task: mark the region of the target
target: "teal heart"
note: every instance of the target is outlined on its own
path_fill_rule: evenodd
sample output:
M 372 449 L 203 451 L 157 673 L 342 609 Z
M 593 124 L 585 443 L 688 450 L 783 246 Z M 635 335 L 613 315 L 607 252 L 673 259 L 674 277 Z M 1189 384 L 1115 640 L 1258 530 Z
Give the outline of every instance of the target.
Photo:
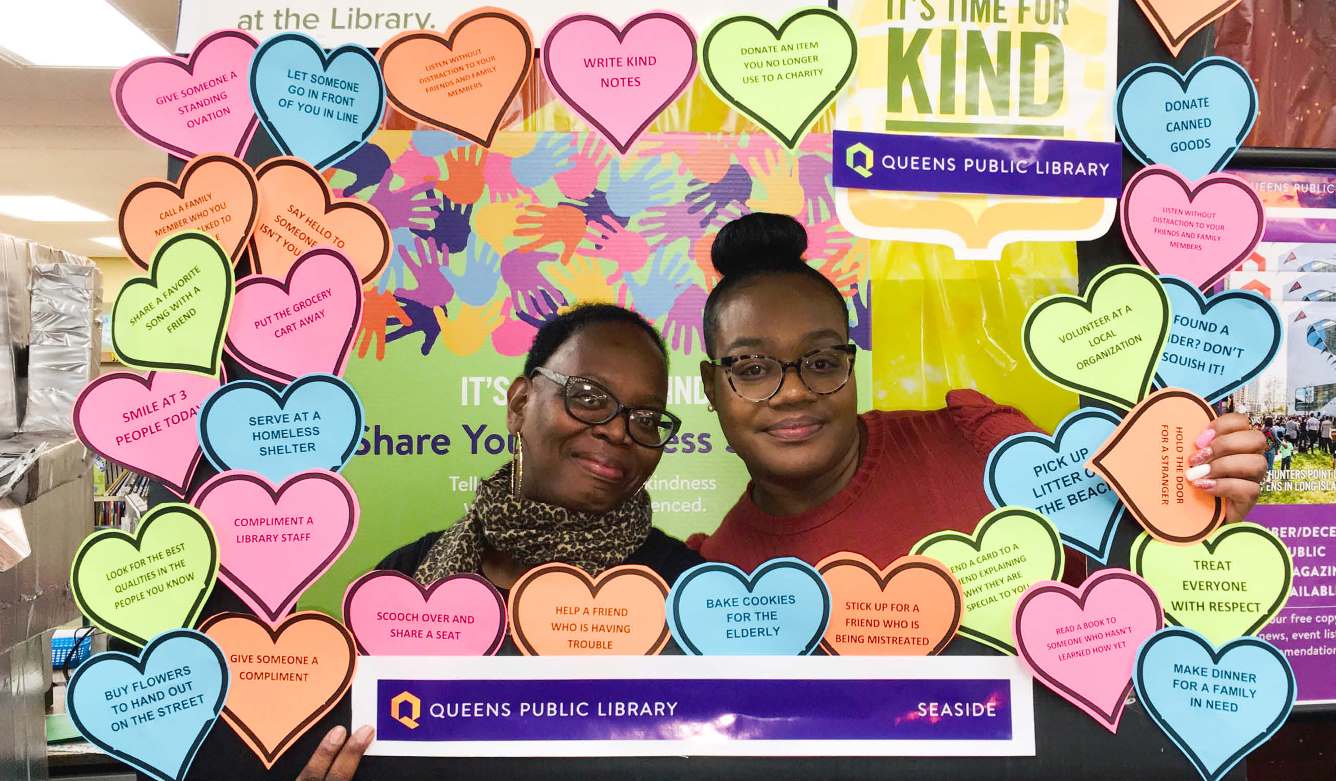
M 1120 137 L 1127 150 L 1143 163 L 1166 165 L 1194 181 L 1225 167 L 1251 131 L 1257 117 L 1258 101 L 1255 85 L 1245 68 L 1229 58 L 1214 56 L 1199 60 L 1184 76 L 1171 66 L 1153 62 L 1134 70 L 1119 85 L 1115 106 L 1115 115 Z
M 1162 629 L 1145 641 L 1140 649 L 1133 672 L 1134 683 L 1149 716 L 1185 754 L 1198 773 L 1208 781 L 1216 781 L 1281 728 L 1292 709 L 1296 693 L 1296 681 L 1290 665 L 1281 652 L 1267 642 L 1249 636 L 1226 643 L 1218 651 L 1197 632 L 1179 627 Z
M 831 609 L 831 597 L 823 579 L 815 569 L 799 559 L 786 557 L 769 560 L 749 574 L 734 566 L 722 563 L 708 563 L 695 566 L 680 575 L 668 596 L 666 613 L 669 627 L 679 646 L 691 655 L 805 655 L 813 652 L 825 632 Z

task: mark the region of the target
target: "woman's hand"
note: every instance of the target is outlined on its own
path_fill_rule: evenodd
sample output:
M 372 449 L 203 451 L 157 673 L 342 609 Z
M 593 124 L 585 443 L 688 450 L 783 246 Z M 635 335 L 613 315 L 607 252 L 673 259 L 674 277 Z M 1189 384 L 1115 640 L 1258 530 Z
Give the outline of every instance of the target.
M 370 726 L 363 726 L 354 733 L 351 738 L 347 738 L 347 729 L 338 725 L 327 734 L 295 781 L 351 781 L 360 763 L 361 758 L 374 737 L 374 729 Z
M 1227 522 L 1244 520 L 1258 501 L 1260 483 L 1267 473 L 1265 458 L 1266 438 L 1262 433 L 1252 428 L 1247 417 L 1237 412 L 1219 416 L 1196 440 L 1197 451 L 1189 458 L 1190 469 L 1185 474 L 1198 489 L 1227 501 Z

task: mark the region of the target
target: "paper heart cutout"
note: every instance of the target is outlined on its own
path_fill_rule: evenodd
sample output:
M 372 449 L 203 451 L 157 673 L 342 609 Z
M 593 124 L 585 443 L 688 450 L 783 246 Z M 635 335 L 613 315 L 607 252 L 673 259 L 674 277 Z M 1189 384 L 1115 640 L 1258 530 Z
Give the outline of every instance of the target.
M 670 635 L 665 623 L 664 604 L 670 589 L 662 578 L 646 566 L 624 565 L 608 569 L 595 578 L 580 568 L 562 563 L 552 563 L 529 570 L 518 579 L 510 591 L 509 602 L 513 638 L 524 655 L 656 655 L 663 649 Z
M 948 530 L 926 536 L 913 546 L 911 554 L 934 558 L 950 569 L 963 589 L 965 605 L 958 633 L 1008 654 L 1016 654 L 1012 633 L 1012 615 L 1016 604 L 1025 590 L 1036 582 L 1061 579 L 1065 563 L 1058 531 L 1046 518 L 1026 508 L 1005 506 L 985 516 L 970 535 Z
M 832 596 L 832 612 L 820 647 L 829 655 L 931 655 L 940 653 L 952 640 L 959 626 L 963 611 L 961 587 L 949 569 L 934 559 L 917 556 L 903 556 L 882 569 L 860 554 L 843 552 L 826 557 L 816 566 Z
M 816 649 L 827 627 L 832 607 L 830 593 L 819 573 L 807 563 L 793 557 L 781 557 L 764 562 L 749 574 L 733 565 L 711 562 L 694 566 L 680 575 L 670 591 L 667 602 L 667 621 L 673 637 L 684 652 L 693 655 L 809 655 Z
M 1173 277 L 1161 277 L 1173 316 L 1164 351 L 1157 368 L 1156 383 L 1164 387 L 1177 387 L 1192 391 L 1212 403 L 1220 401 L 1255 378 L 1272 363 L 1278 352 L 1283 332 L 1279 314 L 1274 304 L 1252 291 L 1233 290 L 1216 293 L 1208 299 L 1190 282 Z
M 1240 636 L 1257 634 L 1282 610 L 1289 597 L 1293 578 L 1293 565 L 1290 551 L 1273 532 L 1254 523 L 1239 522 L 1225 525 L 1200 542 L 1187 546 L 1162 543 L 1144 533 L 1135 540 L 1130 553 L 1131 568 L 1155 588 L 1164 601 L 1167 622 L 1196 630 L 1214 645 Z
M 1170 313 L 1167 297 L 1158 279 L 1143 269 L 1128 264 L 1107 268 L 1091 281 L 1084 296 L 1057 295 L 1044 298 L 1032 307 L 1023 326 L 1022 342 L 1028 359 L 1037 371 L 1060 386 L 1101 399 L 1122 408 L 1132 408 L 1148 391 L 1168 332 Z
M 220 30 L 201 39 L 187 57 L 165 56 L 145 58 L 126 65 L 116 73 L 111 82 L 112 103 L 125 126 L 141 138 L 171 154 L 187 160 L 202 154 L 219 153 L 240 157 L 246 150 L 258 124 L 244 81 L 258 43 L 250 34 L 239 30 Z
M 503 9 L 490 7 L 473 10 L 452 22 L 445 35 L 425 29 L 399 33 L 380 47 L 377 54 L 384 76 L 389 102 L 399 111 L 418 120 L 462 136 L 485 147 L 490 146 L 505 113 L 529 75 L 533 59 L 533 35 L 523 19 Z M 443 87 L 435 86 L 447 73 L 452 74 L 458 69 L 467 69 Z M 466 88 L 460 81 L 479 85 Z
M 1207 290 L 1250 256 L 1262 238 L 1265 222 L 1264 207 L 1258 195 L 1245 180 L 1231 174 L 1213 174 L 1191 184 L 1173 170 L 1162 166 L 1151 166 L 1138 171 L 1128 182 L 1120 202 L 1120 221 L 1129 249 L 1139 262 L 1157 274 L 1177 275 Z
M 165 503 L 154 506 L 142 517 L 133 535 L 117 529 L 99 529 L 84 539 L 75 554 L 70 571 L 71 592 L 76 605 L 91 623 L 132 645 L 143 645 L 152 637 L 164 631 L 194 625 L 213 587 L 218 570 L 218 549 L 211 527 L 196 508 L 182 503 Z
M 140 369 L 168 369 L 212 375 L 218 375 L 224 333 L 232 304 L 234 288 L 233 267 L 228 256 L 212 237 L 199 232 L 181 232 L 166 239 L 155 252 L 148 277 L 135 277 L 124 283 L 114 303 L 111 321 L 113 351 L 122 363 Z
M 316 373 L 342 374 L 361 317 L 363 296 L 357 272 L 343 255 L 334 250 L 322 248 L 303 254 L 288 271 L 285 280 L 263 275 L 251 275 L 237 284 L 235 298 L 225 340 L 225 349 L 242 365 L 260 375 L 281 381 L 290 381 L 301 375 Z
M 200 440 L 206 456 L 218 471 L 234 470 L 255 472 L 275 483 L 286 481 L 292 475 L 314 469 L 340 470 L 352 455 L 362 432 L 363 412 L 359 398 L 348 384 L 333 375 L 313 374 L 302 376 L 278 393 L 261 381 L 237 380 L 223 385 L 204 402 L 199 415 Z
M 326 471 L 312 471 L 293 476 L 277 487 L 258 474 L 232 471 L 219 473 L 201 486 L 191 500 L 213 527 L 219 550 L 219 576 L 236 595 L 259 615 L 274 623 L 291 610 L 303 592 L 333 564 L 351 542 L 361 511 L 354 491 L 342 477 Z
M 396 571 L 382 570 L 369 572 L 351 583 L 344 593 L 343 616 L 362 654 L 380 656 L 485 656 L 495 654 L 504 641 L 506 629 L 506 608 L 503 598 L 493 585 L 481 576 L 470 573 L 454 574 L 423 587 L 414 579 Z
M 362 46 L 344 45 L 327 52 L 316 40 L 302 33 L 288 32 L 271 36 L 256 50 L 249 72 L 249 91 L 258 118 L 283 155 L 290 155 L 309 161 L 316 169 L 325 169 L 356 151 L 376 131 L 384 112 L 385 86 L 375 57 Z
M 218 378 L 178 372 L 149 372 L 146 376 L 130 372 L 110 372 L 94 379 L 83 388 L 73 405 L 73 424 L 77 437 L 93 451 L 129 469 L 154 478 L 178 495 L 184 495 L 196 466 L 202 456 L 197 433 L 196 417 L 203 400 L 220 386 Z
M 1208 781 L 1216 781 L 1281 728 L 1291 712 L 1296 694 L 1296 684 L 1292 668 L 1281 652 L 1267 642 L 1254 638 L 1239 638 L 1217 649 L 1195 632 L 1182 628 L 1165 628 L 1149 639 L 1141 648 L 1134 671 L 1135 687 L 1148 715 L 1186 755 L 1195 769 Z
M 1067 416 L 1059 424 L 1053 436 L 1040 433 L 1015 434 L 1001 441 L 990 453 L 984 472 L 984 488 L 991 502 L 998 507 L 1012 505 L 1033 509 L 1054 523 L 1065 544 L 1103 563 L 1107 562 L 1122 509 L 1114 492 L 1103 480 L 1085 467 L 1085 460 L 1115 431 L 1120 419 L 1108 411 L 1083 408 Z
M 327 246 L 338 250 L 351 262 L 363 283 L 376 279 L 388 259 L 392 244 L 389 230 L 383 218 L 376 209 L 355 198 L 333 198 L 324 179 L 303 161 L 290 157 L 269 159 L 256 170 L 256 177 L 260 195 L 257 225 L 251 241 L 252 257 L 256 273 L 284 278 L 298 259 L 317 246 Z
M 138 656 L 116 651 L 101 651 L 77 667 L 68 683 L 65 703 L 71 721 L 82 736 L 107 754 L 160 781 L 181 781 L 186 775 L 200 746 L 214 725 L 228 692 L 227 668 L 219 647 L 197 631 L 178 629 L 165 632 L 154 637 Z M 130 715 L 141 716 L 138 722 L 129 719 Z M 158 709 L 174 707 L 169 713 Z
M 696 67 L 696 38 L 688 23 L 676 14 L 659 11 L 639 15 L 620 28 L 600 16 L 576 13 L 553 24 L 544 40 L 542 60 L 548 82 L 566 104 L 589 123 L 623 154 L 666 107 L 691 83 Z
M 1205 538 L 1225 521 L 1225 503 L 1220 499 L 1195 488 L 1184 474 L 1189 467 L 1187 460 L 1196 450 L 1195 439 L 1216 417 L 1213 409 L 1200 397 L 1179 388 L 1155 392 L 1134 408 L 1124 419 L 1118 429 L 1087 464 L 1117 492 L 1120 500 L 1136 520 L 1157 539 L 1176 544 L 1189 544 Z
M 335 706 L 350 687 L 356 663 L 354 640 L 343 625 L 321 613 L 310 611 L 290 615 L 273 629 L 252 615 L 224 612 L 207 618 L 199 627 L 224 653 L 228 661 L 230 689 L 221 715 L 266 767 L 270 769 L 297 740 Z
M 1137 0 L 1138 5 L 1144 13 L 1154 29 L 1171 53 L 1176 57 L 1191 37 L 1236 7 L 1243 0 Z
M 1225 167 L 1251 131 L 1256 119 L 1258 104 L 1256 88 L 1249 74 L 1241 65 L 1225 57 L 1213 56 L 1197 61 L 1185 75 L 1164 63 L 1149 63 L 1133 71 L 1119 83 L 1115 106 L 1115 115 L 1119 136 L 1130 153 L 1146 165 L 1158 164 L 1174 169 L 1190 180 L 1198 180 Z
M 788 16 L 777 28 L 764 19 L 744 14 L 719 20 L 707 33 L 701 47 L 702 68 L 709 85 L 724 101 L 752 119 L 788 149 L 796 148 L 811 126 L 841 92 L 853 74 L 857 59 L 858 39 L 847 21 L 837 12 L 823 7 L 802 9 Z M 782 59 L 782 51 L 757 52 L 780 44 L 787 39 L 815 45 L 800 51 L 789 52 L 790 56 L 814 59 L 794 65 L 767 66 L 768 58 Z M 778 76 L 767 81 L 761 74 Z
M 209 154 L 190 160 L 176 184 L 168 180 L 146 179 L 135 185 L 122 199 L 118 216 L 118 232 L 127 255 L 140 267 L 147 269 L 155 248 L 170 234 L 180 230 L 193 230 L 211 235 L 235 263 L 245 248 L 255 224 L 258 205 L 258 192 L 254 175 L 246 164 L 234 157 L 220 154 Z
M 1103 569 L 1087 579 L 1079 590 L 1062 583 L 1049 581 L 1036 584 L 1025 592 L 1015 608 L 1013 629 L 1019 656 L 1040 682 L 1085 712 L 1111 732 L 1116 733 L 1132 685 L 1132 671 L 1141 643 L 1163 627 L 1163 613 L 1155 591 L 1140 578 L 1123 569 Z

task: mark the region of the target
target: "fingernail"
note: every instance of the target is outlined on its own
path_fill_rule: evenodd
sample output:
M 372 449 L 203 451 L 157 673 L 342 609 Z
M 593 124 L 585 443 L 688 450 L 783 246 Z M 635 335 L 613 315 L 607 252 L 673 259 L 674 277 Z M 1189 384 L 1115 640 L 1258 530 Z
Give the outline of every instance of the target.
M 341 726 L 335 726 L 327 735 L 325 739 L 326 744 L 330 746 L 335 747 L 343 743 L 346 735 L 346 729 Z
M 1212 450 L 1208 447 L 1197 451 L 1190 457 L 1189 462 L 1192 465 L 1199 465 L 1209 460 L 1212 454 Z
M 1195 445 L 1199 448 L 1204 448 L 1216 437 L 1216 430 L 1212 427 L 1208 427 L 1199 435 L 1195 441 Z
M 1192 481 L 1196 481 L 1207 476 L 1210 472 L 1211 468 L 1209 464 L 1201 464 L 1192 467 L 1185 471 L 1184 475 L 1187 480 Z
M 1209 491 L 1215 487 L 1216 481 L 1211 479 L 1204 479 L 1193 481 L 1193 485 L 1200 490 Z
M 354 742 L 359 746 L 368 745 L 371 741 L 374 734 L 374 728 L 369 725 L 365 725 L 358 729 L 353 738 Z

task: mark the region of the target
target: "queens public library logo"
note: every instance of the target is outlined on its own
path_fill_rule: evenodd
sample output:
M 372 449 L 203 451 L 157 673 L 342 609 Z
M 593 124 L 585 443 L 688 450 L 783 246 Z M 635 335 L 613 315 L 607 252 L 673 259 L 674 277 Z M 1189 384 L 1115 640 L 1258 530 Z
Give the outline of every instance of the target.
M 871 178 L 876 163 L 874 154 L 871 148 L 860 142 L 847 148 L 845 158 L 846 166 L 864 178 Z
M 390 703 L 390 714 L 392 718 L 410 729 L 417 729 L 420 725 L 418 720 L 421 716 L 421 700 L 409 692 L 404 691 L 393 698 Z M 409 712 L 404 713 L 405 709 Z

